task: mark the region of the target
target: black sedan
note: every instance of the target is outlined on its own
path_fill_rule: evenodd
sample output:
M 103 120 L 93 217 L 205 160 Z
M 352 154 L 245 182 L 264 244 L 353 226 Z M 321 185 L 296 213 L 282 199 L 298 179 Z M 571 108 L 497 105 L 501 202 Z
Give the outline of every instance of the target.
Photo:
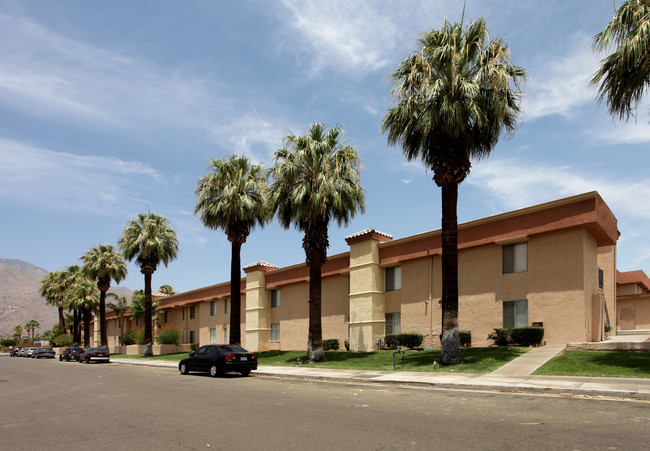
M 191 371 L 202 372 L 208 372 L 213 378 L 222 375 L 227 372 L 238 372 L 243 376 L 248 376 L 252 370 L 256 370 L 258 366 L 257 358 L 256 354 L 247 351 L 239 346 L 231 345 L 206 345 L 191 353 L 179 362 L 179 370 L 181 374 L 186 375 Z
M 61 354 L 59 356 L 59 360 L 62 361 L 79 361 L 79 355 L 84 352 L 84 349 L 80 347 L 69 347 Z
M 32 355 L 32 358 L 38 359 L 41 358 L 50 358 L 54 359 L 55 357 L 55 351 L 51 348 L 46 348 L 48 347 L 44 348 L 40 348 L 35 351 Z
M 104 347 L 88 347 L 84 352 L 79 355 L 79 363 L 89 363 L 92 361 L 110 363 L 110 354 L 108 348 Z

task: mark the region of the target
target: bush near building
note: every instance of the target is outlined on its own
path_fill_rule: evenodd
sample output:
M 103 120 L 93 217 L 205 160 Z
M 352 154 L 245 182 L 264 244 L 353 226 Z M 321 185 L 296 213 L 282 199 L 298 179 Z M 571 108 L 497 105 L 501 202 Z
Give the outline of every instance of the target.
M 494 328 L 494 331 L 488 335 L 488 339 L 493 340 L 495 345 L 500 346 L 518 345 L 519 346 L 539 346 L 542 342 L 544 335 L 544 327 L 517 327 L 515 328 Z
M 386 335 L 385 339 L 385 343 L 386 347 L 391 348 L 395 348 L 399 346 L 408 347 L 406 348 L 412 349 L 416 348 L 420 346 L 423 340 L 423 335 L 416 333 L 402 333 L 400 334 L 390 334 Z
M 323 345 L 324 351 L 337 351 L 339 348 L 339 340 L 337 339 L 325 339 L 327 340 L 323 340 Z
M 169 324 L 157 329 L 155 333 L 154 337 L 159 344 L 170 344 L 179 345 L 182 341 L 183 335 L 183 331 L 173 324 Z

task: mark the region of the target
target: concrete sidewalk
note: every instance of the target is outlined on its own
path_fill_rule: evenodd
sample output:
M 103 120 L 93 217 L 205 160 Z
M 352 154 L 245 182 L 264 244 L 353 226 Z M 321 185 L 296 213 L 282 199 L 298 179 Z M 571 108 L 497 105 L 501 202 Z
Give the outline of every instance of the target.
M 260 376 L 358 383 L 370 383 L 426 387 L 432 388 L 486 390 L 506 392 L 560 394 L 637 399 L 650 401 L 650 378 L 610 378 L 551 376 L 531 376 L 532 372 L 563 350 L 565 346 L 546 346 L 532 350 L 490 374 L 458 374 L 442 372 L 377 371 L 313 368 L 306 365 L 291 367 L 261 366 L 253 373 Z M 167 367 L 177 369 L 178 363 L 138 359 L 111 359 L 113 363 Z

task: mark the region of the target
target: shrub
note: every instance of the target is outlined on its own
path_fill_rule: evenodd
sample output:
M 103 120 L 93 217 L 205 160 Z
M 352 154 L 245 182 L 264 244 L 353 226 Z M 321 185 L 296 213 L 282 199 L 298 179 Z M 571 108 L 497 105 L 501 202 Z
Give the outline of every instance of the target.
M 349 353 L 350 349 L 350 344 L 349 339 L 345 339 L 344 341 L 344 345 L 347 352 L 348 351 Z
M 181 343 L 183 335 L 183 332 L 177 327 L 173 324 L 169 324 L 157 329 L 154 336 L 156 340 L 159 344 L 172 344 L 177 345 Z
M 16 344 L 14 339 L 12 338 L 2 338 L 4 339 L 0 340 L 0 346 L 6 347 L 10 346 L 14 346 Z
M 136 330 L 134 333 L 134 340 L 135 344 L 141 345 L 145 345 L 144 338 L 144 328 L 143 328 Z
M 196 351 L 199 347 L 199 344 L 197 343 L 191 343 L 191 349 L 192 351 Z
M 332 350 L 335 351 L 339 349 L 339 340 L 337 339 L 325 339 L 327 340 L 323 340 L 323 345 L 324 351 L 328 351 Z
M 398 335 L 398 345 L 406 347 L 410 349 L 416 348 L 420 346 L 423 340 L 423 335 L 418 333 L 404 333 Z
M 544 335 L 544 327 L 519 327 L 517 328 L 512 328 L 510 331 L 510 337 L 513 343 L 523 346 L 536 346 L 540 345 L 543 339 Z
M 471 331 L 459 331 L 460 345 L 462 347 L 471 347 Z
M 389 334 L 387 335 L 386 335 L 384 340 L 385 342 L 385 346 L 388 348 L 395 348 L 399 345 L 398 334 Z
M 125 333 L 121 340 L 123 345 L 131 345 L 135 344 L 135 335 L 137 331 L 133 330 L 134 331 L 129 331 L 125 332 Z
M 53 342 L 53 346 L 64 347 L 69 347 L 73 345 L 73 336 L 69 334 L 61 334 L 54 338 Z
M 541 344 L 544 336 L 544 327 L 518 327 L 516 328 L 495 328 L 493 333 L 488 334 L 488 339 L 494 340 L 495 344 L 498 346 L 517 345 L 524 346 L 537 346 Z

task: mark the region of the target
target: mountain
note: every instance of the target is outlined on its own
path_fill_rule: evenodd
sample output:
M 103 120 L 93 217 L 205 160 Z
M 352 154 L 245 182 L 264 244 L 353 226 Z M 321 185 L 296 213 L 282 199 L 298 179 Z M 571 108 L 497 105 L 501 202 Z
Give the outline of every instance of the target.
M 40 280 L 47 275 L 47 271 L 22 260 L 6 259 L 0 258 L 0 335 L 12 337 L 15 325 L 23 326 L 31 320 L 37 320 L 41 325 L 36 331 L 36 333 L 51 329 L 58 321 L 58 312 L 56 307 L 46 304 L 44 299 L 39 295 L 39 288 Z

